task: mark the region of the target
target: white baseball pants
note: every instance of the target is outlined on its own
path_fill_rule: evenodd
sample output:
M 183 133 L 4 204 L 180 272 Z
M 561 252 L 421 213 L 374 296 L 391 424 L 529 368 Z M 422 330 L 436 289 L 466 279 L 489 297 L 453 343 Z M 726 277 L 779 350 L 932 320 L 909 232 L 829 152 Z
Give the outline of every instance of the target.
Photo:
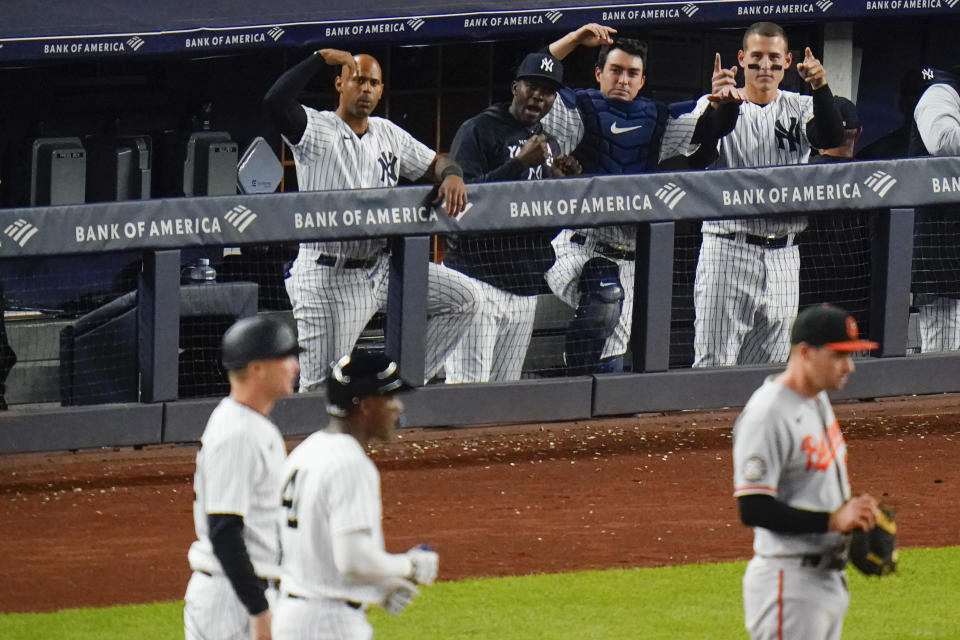
M 695 320 L 695 367 L 728 366 L 739 364 L 761 364 L 785 362 L 789 354 L 791 326 L 798 312 L 799 296 L 799 250 L 796 244 L 778 249 L 763 248 L 733 239 L 721 238 L 711 233 L 704 233 L 696 272 L 694 290 Z
M 237 596 L 228 578 L 222 574 L 208 575 L 195 570 L 189 580 L 184 600 L 184 627 L 186 640 L 250 640 L 252 636 L 249 626 L 249 613 Z M 278 598 L 277 590 L 269 587 L 265 594 L 269 607 L 273 609 Z
M 924 294 L 915 295 L 915 303 L 919 311 L 918 322 L 921 349 L 922 353 L 960 350 L 960 299 L 942 297 Z
M 275 608 L 271 632 L 274 640 L 371 640 L 373 636 L 373 628 L 367 620 L 365 611 L 349 607 L 344 601 L 314 598 L 306 599 L 281 596 Z
M 482 281 L 475 280 L 484 296 L 479 320 L 466 330 L 462 338 L 445 361 L 446 383 L 465 383 L 511 381 L 520 379 L 524 360 L 531 340 L 536 310 L 537 297 L 516 295 Z
M 389 256 L 383 253 L 372 268 L 346 268 L 318 265 L 315 261 L 298 256 L 285 283 L 297 324 L 299 344 L 306 350 L 300 356 L 300 391 L 310 390 L 324 379 L 331 363 L 350 353 L 364 328 L 376 312 L 386 305 L 389 276 Z M 474 281 L 456 271 L 431 262 L 428 266 L 425 382 L 434 376 L 451 350 L 466 330 L 476 321 L 482 294 Z

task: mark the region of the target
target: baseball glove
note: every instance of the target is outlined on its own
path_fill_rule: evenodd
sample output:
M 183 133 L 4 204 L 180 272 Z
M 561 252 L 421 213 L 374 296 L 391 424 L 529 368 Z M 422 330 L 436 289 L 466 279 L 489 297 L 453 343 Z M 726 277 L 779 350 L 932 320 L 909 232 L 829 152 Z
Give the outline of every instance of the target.
M 894 511 L 882 507 L 878 514 L 876 526 L 868 531 L 855 531 L 852 536 L 850 550 L 850 562 L 865 575 L 885 576 L 896 571 L 898 557 L 896 532 L 897 528 Z

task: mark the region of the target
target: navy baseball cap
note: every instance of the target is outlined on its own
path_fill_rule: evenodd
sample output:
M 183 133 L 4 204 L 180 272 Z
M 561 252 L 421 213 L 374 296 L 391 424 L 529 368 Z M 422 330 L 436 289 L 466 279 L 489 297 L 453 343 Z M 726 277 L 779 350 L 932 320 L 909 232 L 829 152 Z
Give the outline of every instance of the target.
M 799 313 L 791 330 L 791 345 L 803 343 L 816 347 L 825 347 L 833 351 L 850 352 L 874 350 L 879 347 L 878 343 L 860 338 L 857 322 L 847 311 L 835 306 L 825 304 L 808 307 Z
M 298 343 L 297 335 L 293 328 L 285 322 L 271 315 L 262 314 L 241 318 L 229 327 L 222 338 L 221 361 L 224 369 L 228 371 L 245 368 L 251 361 L 277 359 L 300 354 L 303 350 Z
M 841 114 L 843 124 L 843 128 L 849 130 L 861 128 L 861 125 L 857 109 L 855 104 L 847 98 L 835 95 L 834 100 Z
M 356 351 L 352 355 L 345 356 L 333 365 L 326 380 L 327 386 L 328 413 L 338 416 L 345 416 L 349 408 L 359 402 L 362 398 L 370 396 L 388 396 L 414 388 L 401 379 L 398 364 L 381 353 Z
M 526 56 L 518 68 L 515 79 L 532 78 L 544 79 L 548 81 L 558 89 L 563 85 L 563 65 L 561 61 L 548 53 L 531 53 Z

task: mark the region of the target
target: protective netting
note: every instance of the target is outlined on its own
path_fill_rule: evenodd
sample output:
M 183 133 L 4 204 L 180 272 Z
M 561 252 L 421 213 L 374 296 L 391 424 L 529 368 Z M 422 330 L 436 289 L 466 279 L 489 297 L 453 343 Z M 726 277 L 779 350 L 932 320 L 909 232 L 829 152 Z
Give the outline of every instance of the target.
M 449 238 L 444 263 L 479 280 L 484 303 L 478 320 L 445 363 L 447 382 L 509 381 L 523 378 L 589 374 L 619 369 L 626 351 L 631 319 L 635 256 L 635 227 L 627 226 L 596 229 L 553 230 L 524 234 L 493 234 Z
M 61 399 L 61 362 L 63 358 L 62 335 L 70 332 L 77 321 L 125 293 L 135 289 L 140 266 L 139 254 L 128 253 L 80 257 L 55 257 L 0 261 L 0 279 L 3 289 L 3 305 L 6 342 L 1 339 L 0 380 L 5 404 L 58 403 Z M 121 337 L 121 332 L 110 329 L 104 332 L 105 340 L 88 375 L 104 382 L 106 386 L 115 385 L 135 371 L 123 358 L 111 356 L 135 354 L 135 336 Z
M 629 337 L 632 305 L 636 255 L 634 226 L 443 237 L 434 245 L 428 272 L 424 334 L 426 381 L 437 383 L 504 381 L 630 369 Z M 383 350 L 388 322 L 389 254 L 386 239 L 369 239 L 354 243 L 276 244 L 237 248 L 212 247 L 182 251 L 179 296 L 179 343 L 176 357 L 178 398 L 224 395 L 229 388 L 218 357 L 222 334 L 236 318 L 258 312 L 280 313 L 296 324 L 301 345 L 301 387 L 312 388 L 325 376 L 329 364 L 356 348 Z M 754 239 L 699 232 L 699 221 L 680 221 L 676 227 L 670 337 L 670 367 L 689 367 L 701 356 L 703 366 L 784 361 L 790 324 L 797 309 L 823 301 L 843 306 L 857 318 L 862 335 L 869 335 L 872 213 L 841 212 L 810 216 L 807 228 L 780 246 L 759 246 Z M 8 349 L 0 338 L 0 384 L 7 373 L 5 399 L 12 404 L 62 403 L 68 405 L 140 401 L 148 332 L 139 309 L 138 284 L 143 279 L 141 254 L 126 253 L 4 261 L 1 265 Z M 918 216 L 913 288 L 919 339 L 929 338 L 931 318 L 960 335 L 957 317 L 956 292 L 948 290 L 960 237 L 947 217 Z M 750 351 L 730 352 L 730 332 L 744 329 L 725 321 L 720 310 L 737 302 L 756 303 L 754 322 L 763 330 Z M 706 362 L 704 345 L 716 347 L 713 362 Z M 761 310 L 780 325 L 758 320 Z
M 956 217 L 956 206 L 923 208 L 917 209 L 915 216 L 913 265 L 912 280 L 913 304 L 917 311 L 917 334 L 920 352 L 954 351 L 960 349 L 960 221 Z
M 870 336 L 871 237 L 876 214 L 867 213 L 839 212 L 841 213 L 810 216 L 808 226 L 799 236 L 800 260 L 800 310 L 811 305 L 826 302 L 840 307 L 848 311 L 856 318 L 861 336 Z
M 150 353 L 150 327 L 138 297 L 144 264 L 139 253 L 125 253 L 0 261 L 6 341 L 0 338 L 0 387 L 5 403 L 17 405 L 48 404 L 79 405 L 141 401 L 141 373 L 151 366 L 151 358 L 175 358 L 178 373 L 177 388 L 179 398 L 219 395 L 227 391 L 226 378 L 219 364 L 221 335 L 239 317 L 288 305 L 282 293 L 284 247 L 270 247 L 225 257 L 223 248 L 183 251 L 181 268 L 167 276 L 179 282 L 179 343 L 176 352 L 167 355 Z M 168 326 L 157 326 L 157 332 L 169 332 Z M 169 299 L 158 304 L 171 305 Z
M 768 239 L 740 234 L 699 233 L 699 223 L 683 221 L 676 225 L 670 360 L 671 367 L 777 363 L 785 361 L 789 351 L 789 330 L 797 310 L 810 305 L 827 302 L 848 310 L 858 321 L 861 335 L 869 335 L 872 214 L 840 212 L 809 217 L 806 229 L 795 236 Z

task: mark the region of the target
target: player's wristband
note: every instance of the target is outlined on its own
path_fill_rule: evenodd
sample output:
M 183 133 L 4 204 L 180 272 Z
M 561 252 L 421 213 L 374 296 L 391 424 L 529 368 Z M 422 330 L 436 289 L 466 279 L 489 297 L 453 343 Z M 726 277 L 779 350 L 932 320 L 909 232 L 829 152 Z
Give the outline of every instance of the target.
M 459 165 L 451 164 L 444 168 L 440 175 L 441 181 L 452 175 L 463 178 L 463 173 L 462 169 Z

